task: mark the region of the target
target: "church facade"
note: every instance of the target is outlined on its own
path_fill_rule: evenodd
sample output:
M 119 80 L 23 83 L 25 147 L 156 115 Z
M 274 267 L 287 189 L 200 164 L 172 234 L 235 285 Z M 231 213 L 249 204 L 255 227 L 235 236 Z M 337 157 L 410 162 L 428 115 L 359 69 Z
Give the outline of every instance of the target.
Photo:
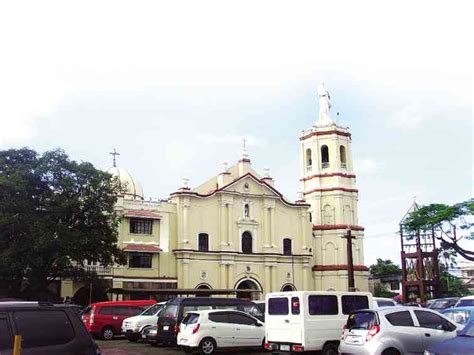
M 355 288 L 362 291 L 368 290 L 368 269 L 364 266 L 363 247 L 363 227 L 358 225 L 358 194 L 352 160 L 351 135 L 348 128 L 337 125 L 329 116 L 330 102 L 320 93 L 320 106 L 324 109 L 315 125 L 300 135 L 301 159 L 300 179 L 302 195 L 298 201 L 292 203 L 277 190 L 267 169 L 262 176 L 252 168 L 251 160 L 244 147 L 238 162 L 230 167 L 224 164 L 220 172 L 195 188 L 190 188 L 186 182 L 165 201 L 153 202 L 145 200 L 141 186 L 128 172 L 115 166 L 108 171 L 120 179 L 125 191 L 118 199 L 116 209 L 121 218 L 119 245 L 128 255 L 127 265 L 107 267 L 86 264 L 86 268 L 97 273 L 108 299 L 114 293 L 116 298 L 165 298 L 182 290 L 192 294 L 190 290 L 209 290 L 218 294 L 229 294 L 233 289 L 238 297 L 260 299 L 268 292 L 296 290 L 348 290 L 347 240 L 343 238 L 349 228 L 355 238 L 352 242 L 355 282 Z M 62 297 L 91 298 L 93 285 L 63 279 L 61 289 Z

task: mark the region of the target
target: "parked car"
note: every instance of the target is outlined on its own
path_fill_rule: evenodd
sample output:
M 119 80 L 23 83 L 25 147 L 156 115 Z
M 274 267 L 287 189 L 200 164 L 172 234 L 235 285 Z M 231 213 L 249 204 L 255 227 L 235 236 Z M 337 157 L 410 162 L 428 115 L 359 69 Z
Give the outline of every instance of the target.
M 347 319 L 347 315 L 354 310 L 372 308 L 373 304 L 372 295 L 366 292 L 306 291 L 287 292 L 269 293 L 266 297 L 266 310 L 265 319 L 266 339 L 265 348 L 272 351 L 289 352 L 297 352 L 322 350 L 324 354 L 337 354 L 338 343 L 341 337 L 341 330 Z
M 156 326 L 159 312 L 162 310 L 166 302 L 161 302 L 153 305 L 148 308 L 144 311 L 138 315 L 124 319 L 121 329 L 127 340 L 134 342 L 139 340 L 141 338 L 141 334 L 146 327 Z
M 351 312 L 343 329 L 343 333 L 339 348 L 340 354 L 359 354 L 390 355 L 412 353 L 422 353 L 430 345 L 456 336 L 457 326 L 447 318 L 432 310 L 400 306 L 402 307 L 387 307 L 374 310 L 360 310 Z
M 461 307 L 470 306 L 474 306 L 474 296 L 466 296 L 461 298 L 460 298 L 456 304 L 455 303 L 455 307 Z
M 160 313 L 157 322 L 157 331 L 156 335 L 152 335 L 148 332 L 144 333 L 144 338 L 148 342 L 153 343 L 176 344 L 178 326 L 185 314 L 191 311 L 218 309 L 230 309 L 239 310 L 251 315 L 262 321 L 264 316 L 252 301 L 233 298 L 222 298 L 200 297 L 190 297 L 188 298 L 176 298 L 168 302 Z
M 442 314 L 450 319 L 450 320 L 463 327 L 469 322 L 474 320 L 474 307 L 456 307 L 447 309 L 441 311 Z
M 135 301 L 120 301 L 100 302 L 89 305 L 83 313 L 82 316 L 83 321 L 89 331 L 92 335 L 106 340 L 110 340 L 116 335 L 121 334 L 121 329 L 123 320 L 140 313 L 150 306 L 157 302 L 153 300 L 137 300 Z
M 441 354 L 445 355 L 466 354 L 472 354 L 474 351 L 474 321 L 470 321 L 460 332 L 458 332 L 457 336 L 448 340 L 442 341 L 432 345 L 428 346 L 423 355 L 430 355 Z
M 431 301 L 427 306 L 427 308 L 434 310 L 440 311 L 454 306 L 457 302 L 459 299 L 459 297 L 453 297 L 449 298 L 443 298 L 431 300 Z
M 11 354 L 13 349 L 14 335 L 22 335 L 22 354 L 26 355 L 33 354 L 48 354 L 55 355 L 72 354 L 85 355 L 100 354 L 100 350 L 83 324 L 74 307 L 67 305 L 54 305 L 50 303 L 33 302 L 25 303 L 6 302 L 8 303 L 0 303 L 0 354 Z
M 228 310 L 209 310 L 205 311 L 194 311 L 186 313 L 178 329 L 177 342 L 178 346 L 186 352 L 191 352 L 198 349 L 201 354 L 208 355 L 213 354 L 217 349 L 230 348 L 259 348 L 263 347 L 265 334 L 264 327 L 264 323 L 252 316 L 240 311 Z
M 392 299 L 389 298 L 375 297 L 373 299 L 373 309 L 383 307 L 397 306 L 398 305 L 397 302 Z

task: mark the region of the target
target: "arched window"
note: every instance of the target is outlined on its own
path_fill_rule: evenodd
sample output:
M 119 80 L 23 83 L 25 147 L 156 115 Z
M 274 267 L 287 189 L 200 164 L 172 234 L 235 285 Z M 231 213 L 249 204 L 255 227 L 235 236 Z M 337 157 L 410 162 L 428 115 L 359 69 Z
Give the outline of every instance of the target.
M 333 217 L 332 214 L 332 209 L 330 205 L 326 204 L 323 209 L 323 222 L 325 225 L 329 225 L 332 224 Z
M 346 149 L 342 144 L 340 147 L 340 156 L 341 168 L 346 169 L 347 167 L 346 153 Z
M 294 285 L 290 284 L 285 284 L 281 289 L 282 292 L 289 292 L 296 291 L 296 287 L 295 289 Z
M 308 148 L 306 151 L 306 168 L 307 170 L 311 170 L 312 164 L 312 160 L 311 149 Z
M 322 166 L 323 170 L 325 168 L 329 168 L 329 151 L 327 146 L 325 145 L 324 144 L 321 148 L 321 152 Z
M 292 240 L 288 238 L 284 238 L 286 239 L 283 239 L 283 255 L 292 255 Z
M 253 250 L 252 245 L 252 237 L 250 233 L 248 232 L 244 232 L 242 235 L 242 241 L 241 239 L 242 248 L 242 252 L 246 254 L 252 254 Z
M 198 236 L 198 250 L 201 251 L 209 251 L 209 237 L 207 233 L 200 233 Z

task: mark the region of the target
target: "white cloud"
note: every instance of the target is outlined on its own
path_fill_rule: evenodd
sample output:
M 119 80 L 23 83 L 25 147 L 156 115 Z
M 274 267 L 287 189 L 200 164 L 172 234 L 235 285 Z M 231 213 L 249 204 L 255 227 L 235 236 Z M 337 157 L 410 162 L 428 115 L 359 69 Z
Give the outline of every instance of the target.
M 471 69 L 471 57 L 467 54 L 469 11 L 464 11 L 461 3 L 451 7 L 431 2 L 399 3 L 388 11 L 384 5 L 370 1 L 346 2 L 342 3 L 302 1 L 297 4 L 273 1 L 223 3 L 219 1 L 179 2 L 151 1 L 76 2 L 46 1 L 4 2 L 0 6 L 0 37 L 3 55 L 0 59 L 0 93 L 2 100 L 0 115 L 2 129 L 0 145 L 27 140 L 34 122 L 42 113 L 54 111 L 62 97 L 81 92 L 106 89 L 163 87 L 181 85 L 189 88 L 188 95 L 205 86 L 227 87 L 236 90 L 252 85 L 266 88 L 284 86 L 291 80 L 321 80 L 330 70 L 373 82 L 382 82 L 395 90 L 412 86 L 417 80 L 406 73 L 422 70 L 428 73 L 464 74 Z M 437 87 L 454 87 L 441 78 Z M 416 126 L 416 120 L 411 119 L 409 124 Z M 465 102 L 464 94 L 459 100 Z
M 423 115 L 423 108 L 417 103 L 412 103 L 395 112 L 389 117 L 388 122 L 388 126 L 391 128 L 395 128 L 406 131 L 413 131 L 419 128 L 426 119 L 426 107 Z
M 354 168 L 358 175 L 371 175 L 377 172 L 380 168 L 380 163 L 373 159 L 369 158 L 364 158 L 366 159 L 356 159 L 354 162 Z

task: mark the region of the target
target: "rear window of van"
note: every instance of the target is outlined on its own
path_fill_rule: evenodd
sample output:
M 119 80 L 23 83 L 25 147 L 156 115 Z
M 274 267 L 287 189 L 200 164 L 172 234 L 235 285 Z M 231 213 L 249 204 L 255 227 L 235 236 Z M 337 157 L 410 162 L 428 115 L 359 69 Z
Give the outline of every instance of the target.
M 268 302 L 268 313 L 271 315 L 287 315 L 289 312 L 289 302 L 288 298 L 284 297 L 281 297 L 277 298 L 270 298 Z
M 337 296 L 333 295 L 310 295 L 308 298 L 308 310 L 310 315 L 334 315 L 338 314 L 338 303 Z
M 365 309 L 369 308 L 368 298 L 367 296 L 353 295 L 345 295 L 343 296 L 342 297 L 342 308 L 343 314 L 348 314 L 356 310 Z

